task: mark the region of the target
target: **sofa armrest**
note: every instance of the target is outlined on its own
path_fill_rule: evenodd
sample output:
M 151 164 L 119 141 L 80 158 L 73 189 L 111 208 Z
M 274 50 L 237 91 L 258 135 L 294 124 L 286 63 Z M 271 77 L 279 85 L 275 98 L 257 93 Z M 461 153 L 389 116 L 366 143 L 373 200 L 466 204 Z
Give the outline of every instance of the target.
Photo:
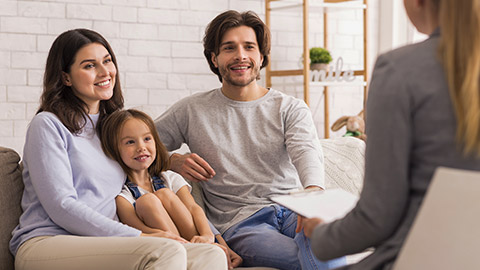
M 0 269 L 14 269 L 13 262 L 13 257 L 9 250 L 9 242 L 11 238 L 11 232 L 17 224 L 22 211 L 21 208 L 21 199 L 23 192 L 22 170 L 19 163 L 20 159 L 19 155 L 14 150 L 2 147 L 0 147 L 0 186 L 2 187 L 0 190 L 0 204 L 2 216 L 0 220 Z

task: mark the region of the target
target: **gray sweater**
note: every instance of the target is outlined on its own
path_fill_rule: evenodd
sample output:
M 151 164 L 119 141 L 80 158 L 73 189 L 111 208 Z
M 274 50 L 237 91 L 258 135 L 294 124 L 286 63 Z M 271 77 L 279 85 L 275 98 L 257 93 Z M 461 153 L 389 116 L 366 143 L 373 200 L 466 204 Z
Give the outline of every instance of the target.
M 422 201 L 435 169 L 440 166 L 480 171 L 480 159 L 463 156 L 455 142 L 456 122 L 443 68 L 436 55 L 440 35 L 438 29 L 424 42 L 407 46 L 393 51 L 379 57 L 374 70 L 367 103 L 367 135 L 365 182 L 358 205 L 344 218 L 329 224 L 318 226 L 314 231 L 311 242 L 314 253 L 321 259 L 328 259 L 363 251 L 369 247 L 376 247 L 375 252 L 357 264 L 347 267 L 351 269 L 390 269 L 409 230 Z
M 224 96 L 219 88 L 190 96 L 175 104 L 155 121 L 162 141 L 169 150 L 178 149 L 183 142 L 188 145 L 192 153 L 196 153 L 206 160 L 216 172 L 215 177 L 202 184 L 207 216 L 222 233 L 230 227 L 264 207 L 272 204 L 268 198 L 273 195 L 285 194 L 295 189 L 312 185 L 324 187 L 324 171 L 323 156 L 310 110 L 303 101 L 274 90 L 270 89 L 266 95 L 254 101 L 243 102 L 231 100 Z

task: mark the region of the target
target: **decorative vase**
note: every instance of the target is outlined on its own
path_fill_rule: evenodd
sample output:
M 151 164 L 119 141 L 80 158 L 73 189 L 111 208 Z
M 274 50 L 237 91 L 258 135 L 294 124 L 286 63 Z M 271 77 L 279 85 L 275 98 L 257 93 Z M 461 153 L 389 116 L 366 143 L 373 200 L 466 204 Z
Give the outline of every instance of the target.
M 328 71 L 329 67 L 328 68 L 328 64 L 322 63 L 312 63 L 314 64 L 310 64 L 310 70 L 323 70 Z
M 311 78 L 312 81 L 323 81 L 327 76 L 327 75 L 329 68 L 328 64 L 324 63 L 312 63 L 314 64 L 310 64 L 310 70 L 312 71 Z

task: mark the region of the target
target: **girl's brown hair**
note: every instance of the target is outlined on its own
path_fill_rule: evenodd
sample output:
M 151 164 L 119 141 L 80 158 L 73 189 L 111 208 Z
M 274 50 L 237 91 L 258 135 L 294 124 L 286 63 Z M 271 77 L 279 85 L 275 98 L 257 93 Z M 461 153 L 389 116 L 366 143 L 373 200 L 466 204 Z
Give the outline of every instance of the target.
M 254 11 L 249 11 L 241 13 L 233 10 L 229 10 L 220 14 L 209 23 L 205 31 L 205 35 L 203 39 L 204 50 L 204 54 L 209 64 L 210 68 L 218 77 L 221 83 L 222 82 L 222 78 L 218 69 L 214 64 L 212 60 L 212 54 L 219 55 L 220 44 L 224 35 L 229 29 L 241 26 L 247 26 L 252 28 L 255 32 L 260 52 L 263 57 L 263 62 L 260 67 L 260 69 L 268 65 L 271 45 L 270 30 L 257 15 Z
M 109 43 L 98 33 L 94 31 L 86 29 L 74 29 L 65 32 L 58 36 L 53 43 L 50 49 L 47 59 L 43 82 L 43 90 L 40 101 L 40 106 L 37 113 L 45 111 L 54 113 L 67 128 L 71 132 L 75 134 L 80 133 L 89 118 L 86 104 L 72 92 L 71 87 L 64 85 L 62 78 L 63 72 L 69 73 L 78 51 L 85 46 L 92 43 L 97 43 L 103 45 L 108 51 L 117 70 L 115 84 L 113 90 L 113 96 L 108 100 L 100 100 L 99 119 L 97 123 L 97 132 L 100 133 L 101 124 L 108 115 L 114 111 L 123 108 L 124 102 L 121 89 L 117 63 L 115 55 Z
M 451 97 L 453 101 L 457 122 L 457 140 L 463 145 L 465 154 L 475 153 L 480 156 L 480 0 L 433 0 L 439 10 L 439 17 L 441 32 L 441 39 L 439 49 L 440 57 L 443 63 Z
M 137 119 L 143 122 L 149 129 L 154 139 L 156 148 L 156 157 L 154 161 L 148 169 L 150 176 L 160 176 L 162 171 L 166 171 L 169 166 L 169 155 L 166 148 L 160 139 L 152 118 L 145 113 L 134 109 L 129 109 L 127 110 L 120 110 L 113 113 L 105 119 L 101 132 L 101 140 L 102 148 L 106 155 L 119 163 L 131 180 L 132 178 L 132 171 L 123 161 L 119 150 L 120 138 L 120 132 L 127 121 L 131 119 Z

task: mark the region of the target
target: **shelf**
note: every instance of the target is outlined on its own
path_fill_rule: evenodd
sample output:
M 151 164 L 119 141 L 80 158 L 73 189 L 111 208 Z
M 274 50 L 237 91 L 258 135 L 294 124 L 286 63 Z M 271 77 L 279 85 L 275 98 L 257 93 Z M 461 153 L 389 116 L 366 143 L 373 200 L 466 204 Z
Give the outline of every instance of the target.
M 335 82 L 321 81 L 319 82 L 311 82 L 308 84 L 312 87 L 327 87 L 346 86 L 365 86 L 368 84 L 364 81 L 342 82 Z M 281 86 L 303 86 L 303 82 L 299 82 L 279 83 L 277 81 L 276 85 Z
M 272 70 L 268 71 L 270 72 L 269 76 L 275 77 L 288 76 L 303 76 L 304 74 L 304 70 L 302 69 L 296 69 L 294 70 Z M 365 76 L 365 71 L 363 70 L 354 70 L 354 76 Z M 333 72 L 330 72 L 330 71 L 326 73 L 328 75 Z M 345 71 L 342 71 L 342 75 Z M 310 73 L 312 72 L 311 70 Z
M 367 5 L 361 0 L 339 1 L 316 1 L 312 0 L 314 1 L 310 1 L 309 6 L 310 12 L 319 13 L 335 11 L 339 11 L 351 9 L 366 9 Z M 291 12 L 302 12 L 303 8 L 303 0 L 286 0 L 284 1 L 271 1 L 270 11 L 279 11 L 279 10 Z
M 272 70 L 270 64 L 266 68 L 266 87 L 272 87 L 272 77 L 297 76 L 303 76 L 303 82 L 274 83 L 277 85 L 288 86 L 303 86 L 303 94 L 305 103 L 309 106 L 309 92 L 310 87 L 323 87 L 324 99 L 324 126 L 325 138 L 329 138 L 329 87 L 340 86 L 356 86 L 363 87 L 363 105 L 365 106 L 367 91 L 367 25 L 367 0 L 265 0 L 265 18 L 267 26 L 271 28 L 271 12 L 276 11 L 280 11 L 279 13 L 297 12 L 302 15 L 303 23 L 303 62 L 303 69 L 279 70 Z M 309 15 L 319 15 L 323 17 L 324 38 L 323 36 L 324 47 L 328 49 L 328 13 L 335 11 L 353 10 L 361 10 L 363 14 L 363 70 L 353 70 L 353 76 L 363 76 L 362 80 L 356 79 L 351 82 L 339 81 L 312 81 L 312 72 L 308 68 L 310 63 L 309 54 L 310 45 L 309 42 Z M 330 71 L 326 76 L 332 76 Z

